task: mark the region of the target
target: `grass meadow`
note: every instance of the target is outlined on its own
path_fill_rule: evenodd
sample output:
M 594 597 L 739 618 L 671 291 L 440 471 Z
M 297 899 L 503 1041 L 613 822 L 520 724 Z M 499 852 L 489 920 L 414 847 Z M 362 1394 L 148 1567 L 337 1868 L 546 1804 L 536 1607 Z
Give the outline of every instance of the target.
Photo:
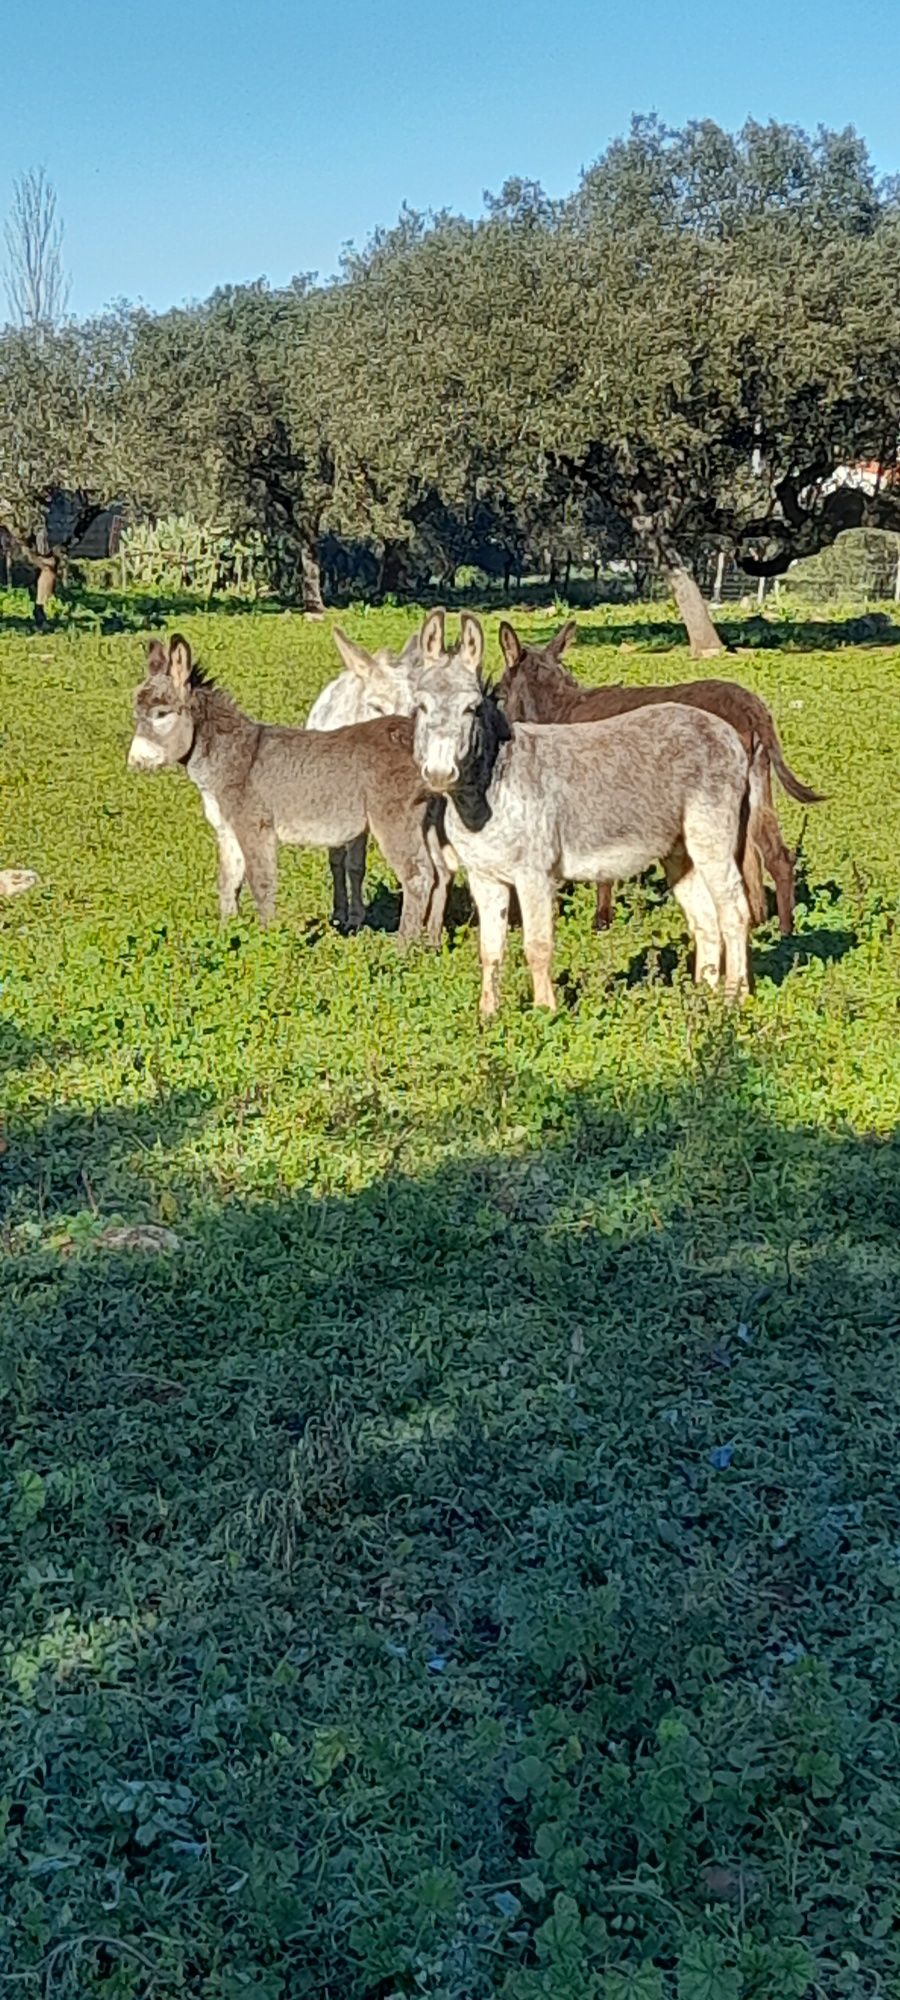
M 395 887 L 370 857 L 375 927 L 351 941 L 331 934 L 326 856 L 283 852 L 276 925 L 217 922 L 214 842 L 189 782 L 126 772 L 132 690 L 144 667 L 140 607 L 24 633 L 11 598 L 0 621 L 0 864 L 36 868 L 40 886 L 0 908 L 0 1418 L 0 1993 L 28 2000 L 407 2000 L 897 2000 L 900 1995 L 900 960 L 899 635 L 877 626 L 750 621 L 729 670 L 770 701 L 791 766 L 829 800 L 805 816 L 781 795 L 782 824 L 800 850 L 797 934 L 757 937 L 755 997 L 735 1015 L 688 983 L 681 914 L 653 878 L 619 892 L 611 934 L 594 937 L 590 889 L 563 897 L 558 933 L 559 1015 L 534 1014 L 518 935 L 513 936 L 498 1021 L 478 1024 L 477 939 L 460 893 L 441 953 L 397 954 Z M 338 662 L 328 629 L 293 615 L 186 608 L 176 616 L 200 660 L 256 715 L 299 722 Z M 687 678 L 690 660 L 659 608 L 581 614 L 573 666 L 584 680 Z M 417 614 L 390 609 L 342 618 L 367 646 L 404 641 Z M 111 1228 L 151 1222 L 173 1233 L 163 1254 L 118 1249 Z M 531 609 L 516 622 L 544 636 L 555 620 Z

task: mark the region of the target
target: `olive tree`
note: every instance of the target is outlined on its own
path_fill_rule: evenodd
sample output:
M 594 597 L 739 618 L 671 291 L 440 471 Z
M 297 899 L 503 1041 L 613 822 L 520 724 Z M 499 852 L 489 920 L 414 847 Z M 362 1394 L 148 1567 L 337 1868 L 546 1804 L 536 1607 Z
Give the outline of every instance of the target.
M 67 552 L 118 493 L 123 468 L 119 432 L 119 410 L 129 365 L 129 335 L 127 315 L 113 314 L 81 325 L 8 328 L 0 332 L 0 520 L 14 549 L 36 569 L 36 620 L 40 624 L 65 563 Z M 58 496 L 65 496 L 66 506 L 51 509 Z
M 328 297 L 302 281 L 277 292 L 262 283 L 222 290 L 201 306 L 138 319 L 128 395 L 129 491 L 135 503 L 151 512 L 185 508 L 226 522 L 237 531 L 259 526 L 265 536 L 287 538 L 296 550 L 305 610 L 314 615 L 323 610 L 318 545 L 334 490 L 334 455 L 329 426 Z

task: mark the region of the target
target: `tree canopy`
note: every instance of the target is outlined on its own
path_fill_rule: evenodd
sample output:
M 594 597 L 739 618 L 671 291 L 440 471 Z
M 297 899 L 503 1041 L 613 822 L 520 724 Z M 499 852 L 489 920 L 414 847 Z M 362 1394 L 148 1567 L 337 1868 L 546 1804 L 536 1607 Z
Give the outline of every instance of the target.
M 537 548 L 555 561 L 611 552 L 669 573 L 699 649 L 717 642 L 693 580 L 699 561 L 724 550 L 751 576 L 774 576 L 855 525 L 900 530 L 900 492 L 894 482 L 900 406 L 900 197 L 894 183 L 879 181 L 857 135 L 750 123 L 733 136 L 706 120 L 673 132 L 651 117 L 609 146 L 566 201 L 553 202 L 532 182 L 510 179 L 477 219 L 405 212 L 322 285 L 305 276 L 278 290 L 261 282 L 219 291 L 203 304 L 156 316 L 128 310 L 80 328 L 7 332 L 0 342 L 0 501 L 20 538 L 34 537 L 42 498 L 56 481 L 91 496 L 128 498 L 136 508 L 191 510 L 286 539 L 295 548 L 307 608 L 321 608 L 317 558 L 323 539 L 368 542 L 380 551 L 384 587 L 423 566 L 442 579 L 475 556 L 509 575 Z M 884 470 L 863 484 L 847 480 L 845 469 L 864 461 Z

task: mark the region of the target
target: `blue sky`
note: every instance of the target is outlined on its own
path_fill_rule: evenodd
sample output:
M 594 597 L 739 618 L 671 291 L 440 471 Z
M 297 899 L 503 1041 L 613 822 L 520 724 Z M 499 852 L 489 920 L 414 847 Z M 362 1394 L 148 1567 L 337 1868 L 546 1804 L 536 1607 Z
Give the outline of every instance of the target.
M 60 195 L 74 310 L 88 312 L 123 296 L 157 307 L 204 295 L 218 283 L 266 275 L 278 283 L 299 270 L 333 271 L 342 244 L 394 219 L 401 204 L 478 211 L 483 191 L 515 173 L 541 180 L 552 193 L 564 193 L 635 111 L 656 110 L 669 124 L 709 115 L 728 127 L 771 116 L 808 126 L 855 124 L 865 135 L 880 169 L 900 171 L 898 0 L 753 0 L 484 0 L 381 0 L 242 0 L 129 0 L 106 10 L 79 0 L 44 0 L 37 17 L 8 0 L 2 11 L 3 113 L 0 123 L 0 210 L 7 211 L 14 173 L 44 163 Z

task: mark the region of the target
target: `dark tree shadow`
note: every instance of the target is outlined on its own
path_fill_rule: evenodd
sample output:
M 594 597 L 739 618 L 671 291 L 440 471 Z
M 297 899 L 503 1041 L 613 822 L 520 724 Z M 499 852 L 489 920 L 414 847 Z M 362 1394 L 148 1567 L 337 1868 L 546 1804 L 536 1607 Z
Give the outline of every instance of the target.
M 366 929 L 393 935 L 399 930 L 402 902 L 401 892 L 381 881 L 377 886 L 367 905 Z M 469 889 L 463 881 L 455 880 L 449 887 L 443 930 L 452 942 L 460 931 L 468 927 L 476 918 Z
M 0 1159 L 0 1220 L 11 1221 L 96 1205 L 98 1195 L 103 1189 L 145 1208 L 152 1185 L 130 1165 L 135 1156 L 178 1145 L 187 1127 L 199 1121 L 212 1104 L 211 1094 L 195 1090 L 162 1096 L 156 1104 L 133 1109 L 116 1106 L 90 1112 L 59 1106 L 41 1120 L 11 1119 L 15 1132 Z M 23 1039 L 11 1062 L 7 1060 L 5 1025 L 0 1036 L 0 1076 L 4 1068 L 25 1067 L 37 1052 Z M 137 1057 L 138 1073 L 145 1073 L 145 1063 Z
M 886 613 L 874 612 L 843 619 L 770 619 L 760 616 L 737 617 L 714 613 L 717 630 L 730 651 L 754 650 L 831 651 L 849 647 L 893 647 L 900 642 L 900 623 L 894 623 Z M 577 647 L 607 647 L 664 652 L 684 649 L 688 641 L 684 630 L 672 619 L 629 619 L 623 616 L 622 621 L 579 627 Z M 691 675 L 702 678 L 702 662 Z M 554 627 L 548 624 L 547 638 Z
M 626 968 L 614 974 L 610 982 L 613 987 L 633 988 L 637 986 L 650 986 L 659 985 L 671 987 L 680 974 L 689 971 L 690 955 L 671 943 L 661 947 L 646 946 L 632 956 Z
M 775 985 L 781 985 L 790 972 L 815 960 L 824 963 L 837 963 L 858 946 L 858 934 L 852 928 L 838 929 L 819 926 L 814 929 L 797 932 L 770 945 L 754 951 L 755 972 L 758 979 L 764 979 Z
M 866 1937 L 867 1968 L 885 1984 L 896 1968 L 894 1927 L 875 1921 L 893 1890 L 893 1822 L 900 1758 L 886 1703 L 896 1666 L 897 1428 L 900 1423 L 900 1142 L 779 1126 L 765 1118 L 752 1062 L 724 1024 L 699 1042 L 693 1070 L 671 1092 L 567 1092 L 508 1070 L 501 1047 L 473 1084 L 473 1115 L 538 1088 L 543 1143 L 452 1158 L 421 1176 L 388 1171 L 348 1198 L 278 1190 L 202 1205 L 172 1170 L 171 1191 L 190 1219 L 170 1257 L 13 1249 L 0 1275 L 9 1492 L 1 1545 L 5 1663 L 0 1683 L 9 1765 L 2 1968 L 39 1987 L 50 1952 L 56 1975 L 76 1939 L 83 1990 L 137 1966 L 146 1989 L 212 1991 L 224 1964 L 266 1994 L 357 2000 L 380 1991 L 417 1992 L 424 1950 L 448 1994 L 482 2000 L 551 1955 L 565 1915 L 568 1991 L 585 1952 L 585 1991 L 605 1969 L 676 1964 L 686 1934 L 722 1951 L 712 1874 L 740 1882 L 756 1955 L 790 1937 L 829 1968 Z M 123 1167 L 122 1147 L 173 1141 L 205 1107 L 185 1097 L 149 1113 L 49 1119 L 46 1128 L 12 1132 L 4 1173 L 36 1217 L 45 1166 L 60 1157 L 48 1201 L 70 1199 L 86 1166 L 100 1207 L 145 1202 L 143 1175 Z M 446 1152 L 451 1114 L 435 1105 L 433 1144 Z M 785 1842 L 793 1856 L 789 1924 L 784 1893 Z M 859 1841 L 882 1813 L 886 1846 Z

